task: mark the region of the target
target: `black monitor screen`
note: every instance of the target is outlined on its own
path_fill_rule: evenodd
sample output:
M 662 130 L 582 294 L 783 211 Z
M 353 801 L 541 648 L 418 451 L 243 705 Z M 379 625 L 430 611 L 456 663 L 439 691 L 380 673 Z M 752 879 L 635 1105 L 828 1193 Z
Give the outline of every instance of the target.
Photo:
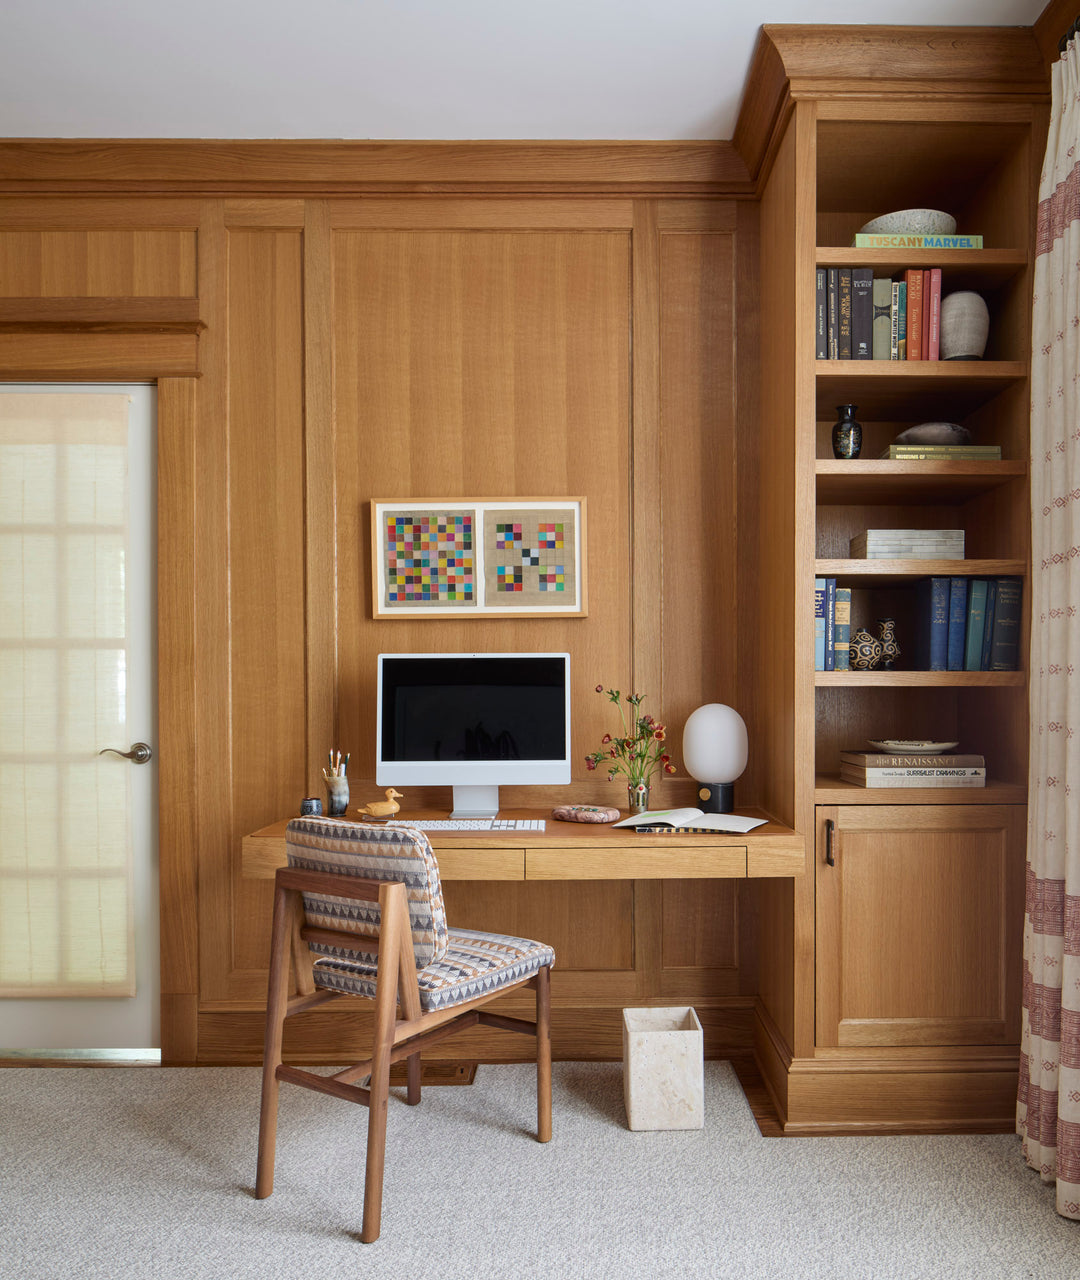
M 562 658 L 553 656 L 383 657 L 382 666 L 381 758 L 385 761 L 477 762 L 481 761 L 560 760 L 566 759 L 566 664 Z

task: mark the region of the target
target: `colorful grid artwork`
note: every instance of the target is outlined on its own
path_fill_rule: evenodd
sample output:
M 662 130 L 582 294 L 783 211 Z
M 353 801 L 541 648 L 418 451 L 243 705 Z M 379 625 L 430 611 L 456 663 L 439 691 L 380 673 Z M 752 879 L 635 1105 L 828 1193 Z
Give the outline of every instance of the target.
M 542 616 L 546 614 L 585 616 L 584 581 L 585 500 L 528 498 L 515 500 L 454 498 L 371 500 L 372 609 L 374 618 L 413 617 Z
M 389 605 L 472 604 L 475 600 L 474 516 L 471 512 L 452 513 L 428 512 L 393 513 L 386 514 L 383 530 L 385 542 L 386 601 Z

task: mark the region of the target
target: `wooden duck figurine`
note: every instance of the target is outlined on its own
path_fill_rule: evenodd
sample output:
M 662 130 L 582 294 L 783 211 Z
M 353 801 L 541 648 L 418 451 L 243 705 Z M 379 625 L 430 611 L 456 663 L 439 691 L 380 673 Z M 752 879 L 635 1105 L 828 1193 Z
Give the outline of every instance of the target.
M 357 809 L 357 813 L 373 818 L 384 819 L 390 818 L 398 812 L 400 807 L 396 800 L 404 797 L 391 786 L 384 791 L 387 800 L 374 802 Z

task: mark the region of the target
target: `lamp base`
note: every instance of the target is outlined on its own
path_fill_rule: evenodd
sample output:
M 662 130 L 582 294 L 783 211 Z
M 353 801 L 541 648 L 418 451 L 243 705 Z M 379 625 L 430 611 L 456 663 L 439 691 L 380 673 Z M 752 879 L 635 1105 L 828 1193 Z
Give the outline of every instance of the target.
M 698 807 L 705 813 L 729 813 L 733 811 L 734 803 L 734 783 L 720 783 L 714 784 L 698 783 L 697 798 Z

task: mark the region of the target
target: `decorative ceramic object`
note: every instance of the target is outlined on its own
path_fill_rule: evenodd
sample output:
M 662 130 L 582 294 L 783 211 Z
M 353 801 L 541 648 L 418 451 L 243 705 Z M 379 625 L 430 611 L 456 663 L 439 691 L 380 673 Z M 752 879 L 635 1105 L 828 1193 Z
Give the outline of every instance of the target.
M 916 208 L 898 211 L 879 216 L 866 224 L 859 229 L 860 233 L 882 234 L 952 235 L 956 233 L 956 219 L 947 213 L 939 210 Z
M 981 359 L 985 350 L 989 329 L 989 312 L 986 303 L 980 294 L 970 291 L 961 291 L 948 294 L 942 299 L 940 321 L 940 356 L 941 360 Z
M 862 436 L 862 425 L 853 418 L 858 406 L 854 404 L 837 406 L 838 419 L 832 430 L 832 445 L 834 456 L 843 459 L 853 459 L 858 457 L 861 450 Z
M 300 811 L 301 816 L 321 816 L 323 812 L 323 807 L 322 800 L 318 797 L 306 797 L 301 800 Z
M 883 643 L 864 628 L 860 628 L 851 635 L 849 651 L 849 664 L 851 670 L 868 671 L 877 668 L 881 661 L 883 653 Z
M 895 620 L 891 618 L 882 618 L 877 621 L 878 635 L 882 648 L 881 666 L 886 670 L 894 670 L 901 651 L 895 633 Z
M 324 770 L 324 775 L 327 792 L 327 816 L 340 817 L 346 815 L 349 799 L 349 788 L 348 779 L 344 775 L 338 776 L 326 775 Z
M 608 823 L 618 821 L 621 812 L 615 808 L 603 806 L 565 805 L 554 808 L 551 815 L 553 819 L 560 821 L 587 823 Z
M 400 808 L 397 800 L 402 798 L 402 793 L 397 792 L 394 788 L 385 788 L 384 794 L 386 799 L 382 801 L 374 802 L 357 809 L 357 813 L 366 817 L 382 819 L 389 818 L 396 814 Z
M 908 428 L 895 437 L 895 444 L 936 444 L 955 445 L 968 444 L 971 439 L 970 430 L 958 424 L 945 422 L 927 422 Z
M 958 746 L 958 742 L 937 742 L 922 740 L 870 740 L 868 745 L 876 750 L 887 754 L 902 755 L 925 755 L 940 754 L 951 750 Z

